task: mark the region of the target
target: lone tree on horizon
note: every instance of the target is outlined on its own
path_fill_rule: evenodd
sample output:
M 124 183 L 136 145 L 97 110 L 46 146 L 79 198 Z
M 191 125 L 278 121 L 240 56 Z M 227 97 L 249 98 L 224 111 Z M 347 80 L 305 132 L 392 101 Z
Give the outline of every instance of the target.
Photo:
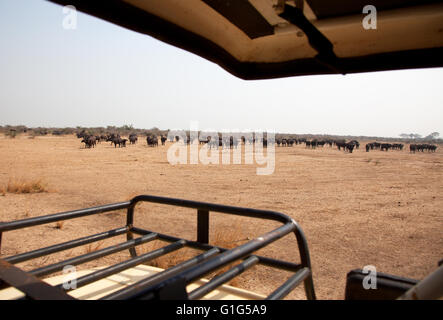
M 429 139 L 431 140 L 436 139 L 440 136 L 439 132 L 433 132 L 431 133 L 423 139 Z

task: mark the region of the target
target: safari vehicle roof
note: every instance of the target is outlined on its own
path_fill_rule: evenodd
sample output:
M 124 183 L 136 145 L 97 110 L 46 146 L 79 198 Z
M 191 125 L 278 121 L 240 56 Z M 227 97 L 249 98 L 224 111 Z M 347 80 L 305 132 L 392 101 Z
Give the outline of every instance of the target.
M 48 0 L 63 5 L 74 5 L 76 9 L 135 31 L 143 33 L 170 44 L 196 54 L 217 64 L 234 75 L 243 79 L 264 79 L 294 76 L 339 73 L 352 73 L 417 68 L 443 67 L 443 1 L 427 0 L 298 0 L 151 0 Z M 363 7 L 369 3 L 377 8 L 377 29 L 366 30 L 362 25 Z

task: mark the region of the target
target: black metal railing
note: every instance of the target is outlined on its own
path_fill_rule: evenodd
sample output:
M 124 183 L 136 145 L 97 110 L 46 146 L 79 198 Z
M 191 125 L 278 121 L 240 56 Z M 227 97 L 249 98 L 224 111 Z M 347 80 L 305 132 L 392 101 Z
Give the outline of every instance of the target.
M 159 257 L 176 250 L 186 247 L 202 250 L 203 253 L 156 274 L 148 277 L 102 298 L 107 299 L 200 299 L 218 287 L 226 283 L 255 265 L 259 264 L 295 273 L 269 295 L 267 299 L 282 299 L 303 281 L 307 299 L 315 299 L 315 294 L 308 246 L 302 230 L 298 224 L 288 216 L 278 212 L 229 206 L 193 201 L 146 195 L 140 195 L 129 201 L 79 210 L 65 212 L 9 222 L 0 223 L 0 240 L 5 232 L 49 223 L 119 210 L 126 209 L 127 221 L 123 227 L 0 259 L 0 289 L 12 286 L 23 292 L 28 299 L 73 299 L 66 293 L 71 289 L 63 289 L 62 285 L 51 286 L 37 278 L 60 271 L 67 265 L 74 266 L 128 249 L 132 258 L 86 275 L 76 279 L 76 288 L 81 287 Z M 139 228 L 134 226 L 134 208 L 140 202 L 146 202 L 197 209 L 197 241 L 190 240 Z M 209 244 L 209 225 L 210 217 L 213 212 L 281 222 L 279 227 L 232 249 L 223 248 Z M 127 241 L 26 272 L 14 266 L 14 264 L 125 234 Z M 257 255 L 253 253 L 290 233 L 295 234 L 301 262 L 299 264 Z M 187 285 L 221 268 L 239 260 L 241 262 L 191 292 L 186 292 Z M 160 248 L 138 256 L 135 247 L 153 240 L 160 240 L 172 243 Z

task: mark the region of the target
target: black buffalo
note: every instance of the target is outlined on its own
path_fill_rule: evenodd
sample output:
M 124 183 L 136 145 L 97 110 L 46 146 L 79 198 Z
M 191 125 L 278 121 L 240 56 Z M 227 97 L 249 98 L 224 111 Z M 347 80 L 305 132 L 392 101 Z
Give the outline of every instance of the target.
M 81 142 L 81 143 L 85 143 L 85 148 L 88 148 L 95 147 L 96 143 L 96 137 L 91 135 L 86 135 Z
M 136 143 L 138 140 L 138 138 L 136 134 L 131 134 L 129 137 L 130 144 L 136 144 Z
M 154 136 L 147 136 L 147 145 L 153 147 L 158 146 L 158 140 L 157 136 L 153 135 Z
M 126 147 L 126 143 L 128 139 L 123 139 L 119 137 L 117 137 L 113 139 L 112 142 L 112 144 L 113 142 L 115 149 L 118 144 L 119 146 L 119 148 L 124 147 Z
M 160 137 L 161 141 L 162 146 L 164 146 L 167 139 L 166 136 L 161 135 L 161 139 Z

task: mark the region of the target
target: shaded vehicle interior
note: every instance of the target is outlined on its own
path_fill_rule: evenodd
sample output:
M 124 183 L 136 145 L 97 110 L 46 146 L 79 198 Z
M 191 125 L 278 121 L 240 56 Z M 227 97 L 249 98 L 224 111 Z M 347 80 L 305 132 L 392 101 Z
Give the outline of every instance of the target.
M 336 1 L 306 0 L 287 1 L 283 0 L 191 0 L 184 1 L 164 0 L 111 0 L 106 2 L 82 0 L 70 1 L 50 0 L 61 5 L 73 5 L 79 10 L 129 29 L 151 36 L 159 40 L 196 54 L 219 65 L 232 74 L 243 79 L 264 79 L 321 74 L 341 74 L 415 68 L 442 67 L 443 46 L 443 2 L 432 0 L 377 0 L 371 2 L 377 12 L 377 29 L 366 29 L 362 26 L 363 8 L 368 4 L 362 0 L 340 0 Z

